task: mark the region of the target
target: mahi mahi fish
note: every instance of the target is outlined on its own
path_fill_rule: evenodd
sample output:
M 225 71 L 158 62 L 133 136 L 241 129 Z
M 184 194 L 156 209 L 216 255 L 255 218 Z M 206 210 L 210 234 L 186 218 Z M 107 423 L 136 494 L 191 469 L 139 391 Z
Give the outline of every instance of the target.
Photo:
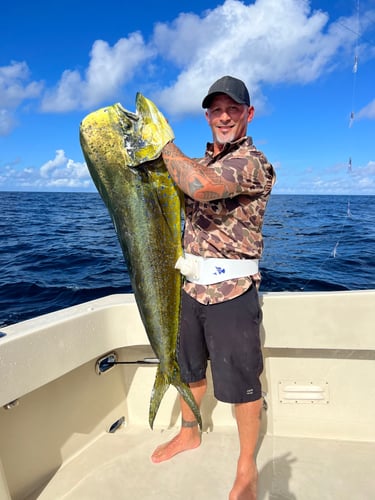
M 156 376 L 151 394 L 149 412 L 149 423 L 151 428 L 165 392 L 172 383 L 189 406 L 201 426 L 200 412 L 188 385 L 182 381 L 176 355 L 176 347 L 179 325 L 181 290 L 181 274 L 173 267 L 182 253 L 181 240 L 181 206 L 183 196 L 170 177 L 155 142 L 158 135 L 173 138 L 173 133 L 164 117 L 152 101 L 138 93 L 136 97 L 136 113 L 129 112 L 119 103 L 97 110 L 86 116 L 80 124 L 80 143 L 91 176 L 111 216 L 126 263 L 139 312 L 152 348 L 159 360 Z

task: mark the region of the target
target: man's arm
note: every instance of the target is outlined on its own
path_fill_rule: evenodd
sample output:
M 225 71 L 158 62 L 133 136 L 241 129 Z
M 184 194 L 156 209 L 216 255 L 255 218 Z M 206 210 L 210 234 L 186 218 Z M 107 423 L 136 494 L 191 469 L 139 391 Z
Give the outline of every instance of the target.
M 192 198 L 198 201 L 210 201 L 212 200 L 226 198 L 233 194 L 233 186 L 228 185 L 228 182 L 210 169 L 208 169 L 183 154 L 179 148 L 174 144 L 170 142 L 162 150 L 163 159 L 168 171 L 173 179 L 183 192 Z

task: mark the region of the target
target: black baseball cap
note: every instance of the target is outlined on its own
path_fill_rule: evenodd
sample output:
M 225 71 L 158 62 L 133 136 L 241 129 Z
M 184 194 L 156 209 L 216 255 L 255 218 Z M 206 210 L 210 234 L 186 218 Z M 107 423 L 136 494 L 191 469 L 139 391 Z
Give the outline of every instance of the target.
M 239 104 L 245 104 L 250 106 L 250 100 L 249 93 L 246 86 L 243 81 L 228 75 L 223 77 L 218 80 L 209 88 L 207 96 L 203 99 L 202 103 L 202 107 L 206 109 L 210 106 L 212 100 L 215 95 L 223 93 L 226 94 Z

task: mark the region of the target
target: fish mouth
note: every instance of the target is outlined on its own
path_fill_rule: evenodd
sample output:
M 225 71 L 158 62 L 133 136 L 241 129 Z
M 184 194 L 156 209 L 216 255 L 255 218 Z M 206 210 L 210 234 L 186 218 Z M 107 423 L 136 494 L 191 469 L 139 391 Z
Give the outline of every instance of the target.
M 130 123 L 135 123 L 139 120 L 139 116 L 136 111 L 135 113 L 125 109 L 121 103 L 116 103 L 114 106 L 119 115 L 123 118 L 127 118 L 128 119 Z
M 160 113 L 154 104 L 148 99 L 138 92 L 136 96 L 136 111 L 134 112 L 128 110 L 119 102 L 110 107 L 115 110 L 117 118 L 113 124 L 113 127 L 116 128 L 123 139 L 123 144 L 126 154 L 128 167 L 138 167 L 141 163 L 154 160 L 157 155 L 146 146 L 148 146 L 147 135 L 152 135 L 152 131 L 147 134 L 147 129 L 160 121 Z M 140 151 L 145 152 L 140 156 Z
M 136 113 L 129 112 L 119 105 L 118 112 L 123 112 L 128 127 L 126 137 L 125 147 L 129 157 L 129 167 L 137 167 L 144 163 L 150 162 L 160 157 L 162 148 L 164 144 L 174 137 L 173 132 L 164 116 L 159 110 L 153 102 L 138 92 L 136 95 Z
M 110 107 L 114 110 L 117 117 L 113 123 L 113 128 L 117 130 L 123 139 L 123 145 L 126 155 L 128 166 L 137 166 L 133 160 L 134 155 L 140 148 L 144 147 L 144 142 L 141 138 L 139 131 L 142 124 L 142 117 L 138 111 L 134 112 L 125 109 L 121 103 L 117 103 Z

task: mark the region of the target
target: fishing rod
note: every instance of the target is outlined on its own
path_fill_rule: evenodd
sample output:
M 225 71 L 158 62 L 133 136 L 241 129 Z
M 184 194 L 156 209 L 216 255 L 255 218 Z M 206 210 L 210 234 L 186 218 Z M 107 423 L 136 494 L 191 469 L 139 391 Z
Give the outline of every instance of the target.
M 95 368 L 96 373 L 99 375 L 106 372 L 112 368 L 116 365 L 156 365 L 160 363 L 160 360 L 157 358 L 147 357 L 140 360 L 123 361 L 119 361 L 116 352 L 111 353 L 106 355 L 96 361 Z

